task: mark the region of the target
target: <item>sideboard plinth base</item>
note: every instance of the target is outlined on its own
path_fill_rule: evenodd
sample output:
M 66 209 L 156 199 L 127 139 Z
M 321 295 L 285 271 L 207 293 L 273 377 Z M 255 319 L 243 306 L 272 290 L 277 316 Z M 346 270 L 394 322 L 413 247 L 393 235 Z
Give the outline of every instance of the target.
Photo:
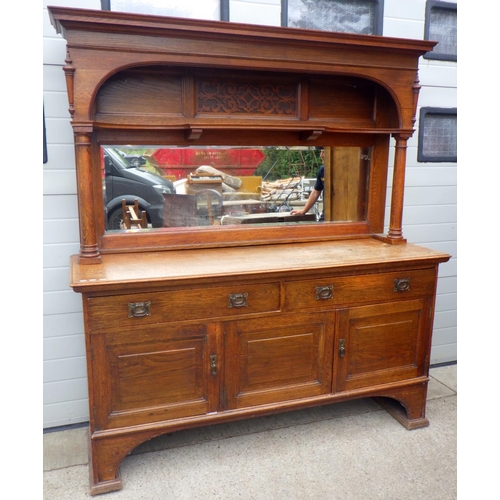
M 407 429 L 410 430 L 429 426 L 429 421 L 426 417 L 408 418 L 407 412 L 402 404 L 393 399 L 382 397 L 371 398 Z

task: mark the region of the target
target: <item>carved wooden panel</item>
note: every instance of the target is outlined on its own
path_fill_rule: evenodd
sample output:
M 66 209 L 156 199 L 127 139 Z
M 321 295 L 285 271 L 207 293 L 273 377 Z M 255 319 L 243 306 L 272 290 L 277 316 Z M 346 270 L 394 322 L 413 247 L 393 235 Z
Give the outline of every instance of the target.
M 234 80 L 212 80 L 199 80 L 196 87 L 197 97 L 197 113 L 225 114 L 267 115 L 286 116 L 297 116 L 297 111 L 298 94 L 297 85 L 282 83 L 264 82 L 260 83 Z
M 96 118 L 101 122 L 124 124 L 132 120 L 147 126 L 156 125 L 184 126 L 186 117 L 194 123 L 198 119 L 205 120 L 211 117 L 218 119 L 229 116 L 235 116 L 239 119 L 296 120 L 323 125 L 327 122 L 330 126 L 341 121 L 360 128 L 388 127 L 398 125 L 397 110 L 387 91 L 375 83 L 362 78 L 331 76 L 310 76 L 301 79 L 296 75 L 262 72 L 252 75 L 242 70 L 236 77 L 225 70 L 208 70 L 159 66 L 133 68 L 116 73 L 101 86 L 96 99 Z M 127 113 L 123 112 L 123 103 L 126 103 Z

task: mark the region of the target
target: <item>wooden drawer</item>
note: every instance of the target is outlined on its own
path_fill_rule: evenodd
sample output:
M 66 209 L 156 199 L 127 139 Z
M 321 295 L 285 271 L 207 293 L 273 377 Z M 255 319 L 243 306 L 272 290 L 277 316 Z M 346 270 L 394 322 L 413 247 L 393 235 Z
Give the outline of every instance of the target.
M 289 311 L 303 309 L 315 309 L 336 307 L 346 305 L 412 298 L 434 294 L 436 275 L 435 269 L 424 269 L 426 270 L 401 271 L 389 273 L 361 275 L 288 282 L 284 286 L 285 293 L 284 304 L 284 310 Z
M 235 285 L 224 287 L 201 288 L 100 297 L 93 297 L 88 299 L 88 316 L 90 329 L 92 333 L 114 328 L 125 328 L 158 323 L 206 319 L 218 317 L 227 317 L 280 310 L 280 283 L 266 283 L 265 284 Z

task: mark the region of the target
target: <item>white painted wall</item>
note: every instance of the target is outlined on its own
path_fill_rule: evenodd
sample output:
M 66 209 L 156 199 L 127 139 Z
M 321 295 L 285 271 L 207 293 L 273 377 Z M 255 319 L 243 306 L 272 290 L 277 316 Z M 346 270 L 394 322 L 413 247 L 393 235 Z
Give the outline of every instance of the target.
M 431 356 L 431 364 L 435 364 L 457 360 L 457 163 L 417 163 L 418 129 L 408 143 L 406 181 L 403 226 L 404 236 L 408 241 L 451 254 L 452 258 L 449 262 L 441 265 L 439 275 Z M 438 61 L 421 58 L 419 66 L 419 76 L 421 88 L 418 105 L 422 107 L 432 107 L 453 108 L 457 107 L 457 62 Z M 426 0 L 384 0 L 384 21 L 383 36 L 423 39 Z M 389 182 L 388 193 L 390 194 L 391 182 Z M 417 112 L 417 129 L 419 112 Z M 391 169 L 389 179 L 393 174 Z
M 281 26 L 281 0 L 230 0 L 229 4 L 230 14 L 230 22 L 236 22 L 274 26 Z
M 43 96 L 45 111 L 49 161 L 43 167 L 43 387 L 44 428 L 88 421 L 86 370 L 81 297 L 69 288 L 69 257 L 79 251 L 78 218 L 72 130 L 70 124 L 64 74 L 65 42 L 54 30 L 49 21 L 46 6 L 51 5 L 100 9 L 100 0 L 43 0 Z M 435 326 L 431 359 L 433 364 L 457 360 L 457 172 L 455 163 L 417 163 L 417 132 L 409 143 L 408 150 L 404 221 L 404 235 L 409 241 L 447 252 L 453 256 L 451 261 L 441 266 L 435 317 Z M 421 92 L 419 106 L 457 107 L 457 76 L 456 63 L 422 60 L 420 67 Z M 385 0 L 384 23 L 384 35 L 422 39 L 424 31 L 425 0 Z M 231 21 L 273 25 L 280 26 L 281 0 L 230 0 Z M 390 201 L 390 185 L 387 192 Z
M 66 55 L 66 41 L 52 27 L 46 9 L 47 5 L 100 9 L 100 0 L 43 0 L 43 97 L 45 114 L 48 154 L 48 162 L 43 167 L 43 359 L 43 416 L 44 428 L 88 421 L 88 399 L 81 296 L 69 288 L 69 257 L 79 251 L 78 213 L 76 195 L 76 179 L 72 128 L 70 124 L 65 78 L 62 69 Z

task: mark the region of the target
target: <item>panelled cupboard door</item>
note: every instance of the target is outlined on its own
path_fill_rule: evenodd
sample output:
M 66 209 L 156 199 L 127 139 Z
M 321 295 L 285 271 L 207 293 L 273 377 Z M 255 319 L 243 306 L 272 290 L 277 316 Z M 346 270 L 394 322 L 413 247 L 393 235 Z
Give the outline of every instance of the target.
M 337 337 L 335 343 L 335 369 L 336 391 L 343 391 L 403 380 L 425 375 L 430 340 L 431 312 L 431 299 L 418 299 L 416 300 L 404 301 L 343 309 L 337 312 Z
M 211 366 L 211 355 L 217 352 L 216 339 L 217 335 L 210 332 L 211 326 L 196 324 L 178 327 L 161 325 L 157 327 L 91 335 L 93 400 L 96 429 L 107 429 L 203 414 L 215 410 L 219 400 L 216 366 Z
M 225 369 L 226 409 L 234 409 L 309 397 L 331 393 L 334 323 L 334 312 L 329 313 L 276 315 L 264 318 L 226 323 L 225 329 Z

